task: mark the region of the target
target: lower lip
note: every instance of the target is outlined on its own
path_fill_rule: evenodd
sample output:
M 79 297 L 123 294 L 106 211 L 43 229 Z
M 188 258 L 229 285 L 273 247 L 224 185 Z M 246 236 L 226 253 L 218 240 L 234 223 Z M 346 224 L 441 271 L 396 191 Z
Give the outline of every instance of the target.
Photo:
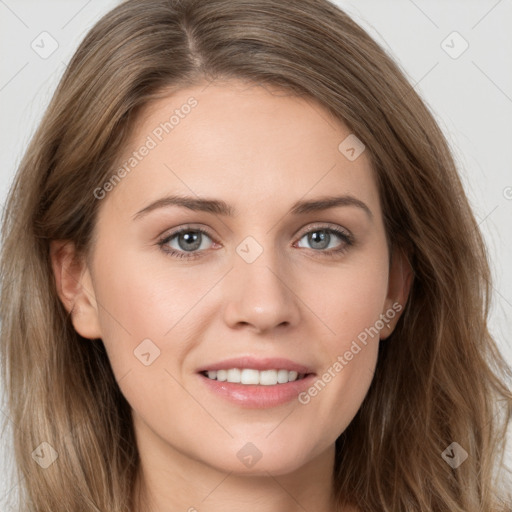
M 275 407 L 286 403 L 297 398 L 299 394 L 310 386 L 315 378 L 315 374 L 310 374 L 300 380 L 282 384 L 270 385 L 249 385 L 213 380 L 199 373 L 200 378 L 202 379 L 209 390 L 223 397 L 229 401 L 239 406 L 255 409 L 261 409 Z

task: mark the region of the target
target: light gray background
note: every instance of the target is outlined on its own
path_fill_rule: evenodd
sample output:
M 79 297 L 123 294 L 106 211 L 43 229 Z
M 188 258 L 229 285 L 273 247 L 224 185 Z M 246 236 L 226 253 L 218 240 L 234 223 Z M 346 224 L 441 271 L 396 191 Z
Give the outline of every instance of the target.
M 512 364 L 512 345 L 510 332 L 512 327 L 512 75 L 512 1 L 506 0 L 338 0 L 338 4 L 375 37 L 398 62 L 435 116 L 449 140 L 457 160 L 467 193 L 487 242 L 493 266 L 494 298 L 491 319 L 491 328 L 508 360 Z M 0 82 L 0 152 L 2 159 L 0 170 L 0 202 L 2 206 L 17 164 L 71 56 L 89 28 L 106 12 L 116 5 L 118 1 L 80 0 L 0 0 L 0 39 L 1 43 Z M 7 438 L 0 443 L 0 510 L 6 510 L 10 492 L 16 484 L 3 477 L 12 471 L 12 455 Z M 43 58 L 32 48 L 31 43 L 41 53 L 51 50 L 52 40 L 41 32 L 48 32 L 59 46 L 49 57 Z M 508 465 L 512 467 L 512 450 L 509 442 Z M 467 50 L 458 56 L 465 45 L 464 40 L 469 44 Z

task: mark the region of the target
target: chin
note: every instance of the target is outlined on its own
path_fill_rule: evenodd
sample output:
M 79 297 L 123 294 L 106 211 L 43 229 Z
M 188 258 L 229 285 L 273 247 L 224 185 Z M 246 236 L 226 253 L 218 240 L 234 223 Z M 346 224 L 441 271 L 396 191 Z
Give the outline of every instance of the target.
M 276 476 L 293 473 L 313 459 L 317 454 L 309 451 L 305 441 L 296 443 L 285 442 L 284 436 L 278 437 L 271 441 L 263 436 L 259 438 L 253 438 L 253 441 L 235 439 L 227 445 L 219 444 L 214 452 L 210 452 L 206 463 L 221 471 L 248 476 L 268 476 L 269 473 Z

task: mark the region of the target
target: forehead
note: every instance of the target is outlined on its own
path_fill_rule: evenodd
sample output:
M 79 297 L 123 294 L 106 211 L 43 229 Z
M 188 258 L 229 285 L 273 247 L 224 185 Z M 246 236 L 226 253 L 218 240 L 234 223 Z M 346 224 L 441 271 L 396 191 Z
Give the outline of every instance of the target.
M 245 206 L 259 209 L 288 202 L 295 202 L 302 197 L 341 193 L 354 195 L 369 203 L 378 204 L 377 191 L 369 159 L 362 148 L 347 126 L 332 117 L 320 103 L 309 97 L 299 97 L 280 89 L 233 81 L 225 83 L 204 84 L 180 90 L 152 102 L 140 115 L 118 163 L 127 172 L 108 197 L 120 207 L 138 208 L 166 193 L 181 194 L 222 198 L 241 212 Z M 356 159 L 353 152 L 345 153 L 349 146 L 355 147 Z

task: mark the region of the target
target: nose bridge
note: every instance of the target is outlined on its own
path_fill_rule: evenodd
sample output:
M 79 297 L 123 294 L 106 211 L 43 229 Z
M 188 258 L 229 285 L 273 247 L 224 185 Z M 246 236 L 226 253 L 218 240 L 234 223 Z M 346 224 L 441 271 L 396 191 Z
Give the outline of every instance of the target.
M 239 243 L 233 256 L 233 270 L 230 274 L 229 287 L 227 294 L 226 321 L 233 326 L 238 323 L 248 323 L 261 330 L 265 330 L 284 323 L 293 324 L 297 321 L 299 312 L 295 296 L 292 292 L 291 276 L 285 259 L 279 253 L 272 236 L 257 235 L 248 236 Z

